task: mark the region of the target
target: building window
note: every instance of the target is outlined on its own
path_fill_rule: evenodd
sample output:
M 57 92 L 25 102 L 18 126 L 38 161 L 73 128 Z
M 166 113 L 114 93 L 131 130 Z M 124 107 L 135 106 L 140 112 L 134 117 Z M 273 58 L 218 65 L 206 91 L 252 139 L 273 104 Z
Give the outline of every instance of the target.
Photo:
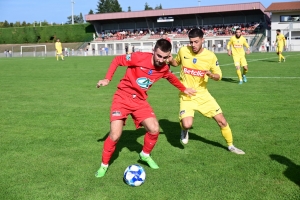
M 300 21 L 300 15 L 281 15 L 280 18 L 280 22 L 293 22 Z

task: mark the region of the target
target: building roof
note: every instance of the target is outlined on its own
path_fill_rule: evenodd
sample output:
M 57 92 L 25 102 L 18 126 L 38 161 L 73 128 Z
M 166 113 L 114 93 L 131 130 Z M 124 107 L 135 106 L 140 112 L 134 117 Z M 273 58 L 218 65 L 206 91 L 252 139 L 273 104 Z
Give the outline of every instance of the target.
M 148 17 L 171 16 L 193 14 L 197 14 L 199 15 L 209 13 L 222 13 L 237 12 L 255 10 L 260 10 L 263 14 L 266 8 L 259 2 L 254 2 L 252 3 L 230 4 L 211 6 L 200 6 L 181 8 L 166 9 L 156 10 L 148 10 L 128 12 L 105 13 L 97 14 L 91 14 L 85 15 L 85 20 L 88 22 L 106 20 L 120 19 L 143 18 Z
M 295 11 L 300 11 L 300 1 L 295 1 L 293 2 L 281 2 L 273 3 L 264 11 L 267 12 L 278 12 Z

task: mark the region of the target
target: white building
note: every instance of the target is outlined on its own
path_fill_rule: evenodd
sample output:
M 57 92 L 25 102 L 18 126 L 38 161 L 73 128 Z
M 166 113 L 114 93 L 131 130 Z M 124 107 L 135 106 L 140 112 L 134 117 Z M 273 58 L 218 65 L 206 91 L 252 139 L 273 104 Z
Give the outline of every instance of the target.
M 294 1 L 292 2 L 283 2 L 273 3 L 264 11 L 266 12 L 270 12 L 271 14 L 271 37 L 270 42 L 272 45 L 273 41 L 276 41 L 276 29 L 280 29 L 282 34 L 286 36 L 287 42 L 287 47 L 289 51 L 300 51 L 300 1 Z

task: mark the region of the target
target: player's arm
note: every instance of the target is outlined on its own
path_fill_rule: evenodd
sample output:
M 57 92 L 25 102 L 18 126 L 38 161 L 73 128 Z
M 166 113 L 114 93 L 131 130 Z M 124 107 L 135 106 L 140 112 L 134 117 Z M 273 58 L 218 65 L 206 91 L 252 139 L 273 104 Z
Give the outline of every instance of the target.
M 175 59 L 174 59 L 172 55 L 166 60 L 166 64 L 173 65 L 171 66 L 177 67 L 179 65 Z
M 181 63 L 181 56 L 180 56 L 182 51 L 181 48 L 175 58 L 173 58 L 172 54 L 168 60 L 167 59 L 168 63 L 169 64 L 175 67 L 179 66 Z
M 114 74 L 117 68 L 117 67 L 122 66 L 131 66 L 133 65 L 132 58 L 132 54 L 128 54 L 124 55 L 116 56 L 112 61 L 106 74 L 104 79 L 98 81 L 97 85 L 96 86 L 98 89 L 101 86 L 105 86 L 109 84 L 110 80 L 111 81 Z
M 212 60 L 211 66 L 211 70 L 207 70 L 206 73 L 207 76 L 212 79 L 216 81 L 217 81 L 221 80 L 222 76 L 222 72 L 219 66 L 218 60 L 217 59 L 215 55 L 214 58 Z
M 227 45 L 227 52 L 230 57 L 231 55 L 231 49 L 230 48 L 232 44 L 232 38 L 231 38 Z
M 167 76 L 163 77 L 165 78 L 173 85 L 176 87 L 182 92 L 188 95 L 188 96 L 192 96 L 196 95 L 196 90 L 192 88 L 186 88 L 179 80 L 175 75 L 169 72 L 168 72 Z
M 286 40 L 284 36 L 283 37 L 283 42 L 285 49 L 286 47 Z
M 247 42 L 245 38 L 244 39 L 244 44 L 243 45 L 247 48 L 246 53 L 249 54 L 250 54 L 250 47 Z

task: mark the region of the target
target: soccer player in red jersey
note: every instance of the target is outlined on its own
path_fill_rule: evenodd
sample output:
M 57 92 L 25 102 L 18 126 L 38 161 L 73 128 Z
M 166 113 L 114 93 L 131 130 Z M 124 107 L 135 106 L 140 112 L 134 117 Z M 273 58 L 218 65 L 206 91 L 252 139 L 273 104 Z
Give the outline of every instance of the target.
M 159 125 L 153 110 L 147 100 L 147 92 L 155 82 L 162 78 L 166 79 L 181 91 L 188 95 L 193 95 L 196 91 L 191 88 L 186 88 L 178 79 L 175 75 L 170 72 L 169 67 L 166 63 L 166 60 L 170 57 L 172 46 L 170 42 L 164 39 L 159 39 L 155 45 L 153 53 L 141 52 L 137 52 L 125 55 L 116 56 L 113 60 L 104 79 L 100 80 L 97 84 L 98 88 L 102 86 L 107 86 L 111 80 L 118 66 L 128 66 L 125 74 L 118 85 L 117 90 L 114 94 L 110 113 L 110 132 L 104 143 L 102 154 L 102 163 L 95 175 L 97 177 L 103 177 L 108 169 L 109 162 L 115 150 L 116 145 L 122 134 L 123 127 L 128 116 L 131 115 L 135 124 L 136 128 L 145 127 L 146 131 L 143 148 L 139 156 L 142 161 L 147 162 L 150 167 L 157 170 L 159 167 L 151 157 L 150 154 L 158 139 L 159 133 Z

